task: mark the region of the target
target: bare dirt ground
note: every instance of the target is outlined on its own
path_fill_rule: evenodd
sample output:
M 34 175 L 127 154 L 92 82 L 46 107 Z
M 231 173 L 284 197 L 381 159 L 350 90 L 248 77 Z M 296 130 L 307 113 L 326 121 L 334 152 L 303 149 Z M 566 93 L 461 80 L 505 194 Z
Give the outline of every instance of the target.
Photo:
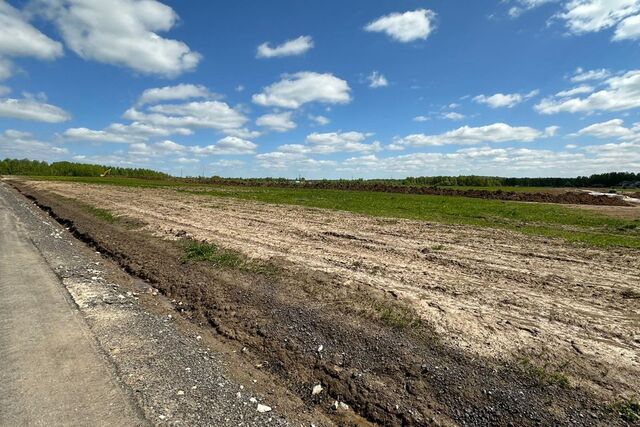
M 169 238 L 184 234 L 242 252 L 256 259 L 280 259 L 298 266 L 332 275 L 343 287 L 360 289 L 364 292 L 381 291 L 411 305 L 447 345 L 479 358 L 513 361 L 532 360 L 538 366 L 543 363 L 550 372 L 561 371 L 568 374 L 572 383 L 608 400 L 640 390 L 640 335 L 640 301 L 632 296 L 639 292 L 640 270 L 637 251 L 591 249 L 573 246 L 558 240 L 537 238 L 504 231 L 403 220 L 374 218 L 346 213 L 185 194 L 170 190 L 150 190 L 62 183 L 31 182 L 30 187 L 79 200 L 145 223 L 144 229 L 158 236 Z

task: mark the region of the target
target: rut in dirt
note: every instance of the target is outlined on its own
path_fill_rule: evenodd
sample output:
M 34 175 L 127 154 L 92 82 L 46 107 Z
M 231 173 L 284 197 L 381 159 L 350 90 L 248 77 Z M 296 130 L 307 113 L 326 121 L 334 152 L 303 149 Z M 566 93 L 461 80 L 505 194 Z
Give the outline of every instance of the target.
M 543 384 L 530 372 L 519 366 L 471 356 L 443 345 L 428 326 L 391 326 L 380 313 L 393 313 L 402 308 L 390 296 L 370 287 L 349 285 L 328 274 L 310 271 L 291 265 L 281 264 L 277 274 L 217 269 L 208 264 L 184 262 L 182 244 L 160 239 L 91 217 L 82 207 L 71 201 L 23 188 L 23 192 L 79 238 L 113 259 L 130 273 L 145 280 L 168 296 L 182 303 L 181 307 L 193 321 L 208 324 L 224 337 L 247 347 L 250 357 L 264 361 L 265 368 L 311 405 L 319 405 L 340 424 L 346 425 L 358 422 L 358 417 L 334 412 L 331 408 L 335 400 L 347 403 L 357 415 L 372 423 L 387 425 L 465 424 L 470 425 L 548 425 L 561 424 L 584 425 L 623 425 L 607 409 L 604 404 L 580 389 L 556 384 Z M 313 396 L 311 390 L 320 383 L 324 391 Z

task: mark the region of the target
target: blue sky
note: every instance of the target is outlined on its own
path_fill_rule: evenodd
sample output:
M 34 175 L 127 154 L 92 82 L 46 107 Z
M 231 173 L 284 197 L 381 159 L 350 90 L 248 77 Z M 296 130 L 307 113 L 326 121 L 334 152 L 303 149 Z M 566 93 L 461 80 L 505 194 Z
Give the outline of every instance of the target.
M 262 1 L 48 0 L 0 1 L 0 157 L 26 157 L 51 161 L 64 160 L 153 168 L 180 175 L 347 177 L 395 177 L 448 174 L 475 174 L 513 176 L 571 176 L 615 170 L 640 171 L 640 0 L 504 0 L 488 1 L 438 0 Z

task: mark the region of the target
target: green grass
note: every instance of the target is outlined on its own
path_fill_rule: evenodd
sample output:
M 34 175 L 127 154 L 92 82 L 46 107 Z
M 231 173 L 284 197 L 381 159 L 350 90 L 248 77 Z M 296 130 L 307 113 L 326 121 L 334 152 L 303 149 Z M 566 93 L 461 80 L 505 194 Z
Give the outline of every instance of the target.
M 640 403 L 637 399 L 633 398 L 626 399 L 616 402 L 611 405 L 611 410 L 618 414 L 622 419 L 630 423 L 634 423 L 640 421 Z
M 109 211 L 104 209 L 98 208 L 91 206 L 87 206 L 86 209 L 89 213 L 98 218 L 109 223 L 116 223 L 119 219 Z
M 287 204 L 348 211 L 375 216 L 424 220 L 450 224 L 461 224 L 514 230 L 527 234 L 550 237 L 558 237 L 573 242 L 605 247 L 616 246 L 640 248 L 640 220 L 619 219 L 575 208 L 560 205 L 528 203 L 445 196 L 435 196 L 332 190 L 260 188 L 217 188 L 211 187 L 206 191 L 193 191 L 194 194 L 206 194 L 218 197 L 228 197 L 272 203 Z
M 177 188 L 190 193 L 282 204 L 287 204 L 346 211 L 380 217 L 422 220 L 450 224 L 458 224 L 514 230 L 531 235 L 562 238 L 570 242 L 601 247 L 619 247 L 640 248 L 640 219 L 621 219 L 577 208 L 554 204 L 528 203 L 460 197 L 419 195 L 356 191 L 252 187 L 218 187 L 199 184 L 186 184 L 169 180 L 148 180 L 108 177 L 102 178 L 55 178 L 48 178 L 48 180 L 67 181 L 135 187 L 160 187 Z
M 256 273 L 271 276 L 277 275 L 281 270 L 278 266 L 269 262 L 261 262 L 250 260 L 240 253 L 232 250 L 221 248 L 213 244 L 205 243 L 190 240 L 185 242 L 184 247 L 184 261 L 197 262 L 205 262 L 210 263 L 219 268 L 233 269 Z
M 567 376 L 561 372 L 551 371 L 544 367 L 536 366 L 528 359 L 525 359 L 520 362 L 524 370 L 529 373 L 539 386 L 554 385 L 563 388 L 570 388 L 570 382 Z

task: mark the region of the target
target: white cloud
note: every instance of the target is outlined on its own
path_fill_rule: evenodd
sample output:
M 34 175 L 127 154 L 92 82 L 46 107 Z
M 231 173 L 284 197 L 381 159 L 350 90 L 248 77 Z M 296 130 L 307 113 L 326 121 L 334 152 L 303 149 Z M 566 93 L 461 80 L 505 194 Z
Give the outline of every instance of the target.
M 371 143 L 363 142 L 373 134 L 352 131 L 350 132 L 311 133 L 306 137 L 304 149 L 309 152 L 326 154 L 340 152 L 373 152 L 382 150 L 381 145 L 377 140 Z
M 453 120 L 461 120 L 465 118 L 466 116 L 460 113 L 451 111 L 453 112 L 447 112 L 442 114 L 442 117 L 446 119 Z
M 419 122 L 425 122 L 431 120 L 431 118 L 427 116 L 421 115 L 413 118 L 414 121 Z
M 20 56 L 33 57 L 48 60 L 55 59 L 63 54 L 63 49 L 61 44 L 51 39 L 30 24 L 22 13 L 4 1 L 0 0 L 0 56 Z
M 371 32 L 384 32 L 394 40 L 405 43 L 421 39 L 425 41 L 435 27 L 435 23 L 436 15 L 433 11 L 424 9 L 419 9 L 414 11 L 410 11 L 403 13 L 393 13 L 381 17 L 365 26 L 365 30 Z
M 279 164 L 287 162 L 302 161 L 308 165 L 317 165 L 316 161 L 310 161 L 307 156 L 310 154 L 321 154 L 325 155 L 343 152 L 352 152 L 369 153 L 381 151 L 382 147 L 380 141 L 375 141 L 371 143 L 365 143 L 366 139 L 372 135 L 364 132 L 350 132 L 313 133 L 308 135 L 305 140 L 305 144 L 287 144 L 279 146 L 276 151 L 257 156 L 261 163 Z
M 160 37 L 158 33 L 171 30 L 179 19 L 172 8 L 155 0 L 136 1 L 132 0 L 35 0 L 36 10 L 45 17 L 55 22 L 67 46 L 82 58 L 127 67 L 144 74 L 154 74 L 170 77 L 195 69 L 201 58 L 200 54 L 192 51 L 184 42 Z
M 594 88 L 590 86 L 586 85 L 581 85 L 567 90 L 558 92 L 555 96 L 558 97 L 568 97 L 576 95 L 584 94 L 593 92 Z
M 0 134 L 0 158 L 28 158 L 36 160 L 48 160 L 57 159 L 69 154 L 66 148 L 60 147 L 35 139 L 31 133 L 8 129 Z
M 475 102 L 487 105 L 492 108 L 511 108 L 518 104 L 539 94 L 539 90 L 534 90 L 525 94 L 516 93 L 508 94 L 499 93 L 489 96 L 483 95 L 479 95 L 473 98 Z
M 289 40 L 272 48 L 270 43 L 266 42 L 258 46 L 256 57 L 259 58 L 270 58 L 277 57 L 294 56 L 303 54 L 315 46 L 312 37 L 308 36 L 301 36 L 295 39 Z
M 209 128 L 224 131 L 231 131 L 240 129 L 249 119 L 241 112 L 220 101 L 203 101 L 201 102 L 193 102 L 178 104 L 159 104 L 151 106 L 145 111 L 141 111 L 135 108 L 131 108 L 125 112 L 123 117 L 130 120 L 162 127 L 203 128 Z
M 389 85 L 388 81 L 385 76 L 380 73 L 377 71 L 373 71 L 367 78 L 367 79 L 369 83 L 369 87 L 374 88 L 376 88 L 385 87 Z
M 210 166 L 213 166 L 214 168 L 225 169 L 236 169 L 244 166 L 246 162 L 239 160 L 220 159 L 214 162 L 210 163 Z
M 637 14 L 640 10 L 640 0 L 572 0 L 567 2 L 562 13 L 558 14 L 559 18 L 564 20 L 566 25 L 571 33 L 576 34 L 581 34 L 591 32 L 595 32 L 615 26 L 622 20 L 628 16 Z
M 620 40 L 635 40 L 640 38 L 640 15 L 634 15 L 636 16 L 631 16 L 625 19 L 618 25 L 614 34 L 613 40 L 619 41 Z
M 597 123 L 586 127 L 577 132 L 574 136 L 585 136 L 585 135 L 603 139 L 619 138 L 625 140 L 625 139 L 638 138 L 640 141 L 640 123 L 635 124 L 633 128 L 627 128 L 623 126 L 623 120 L 619 119 L 615 119 L 605 122 Z
M 559 1 L 557 0 L 516 0 L 514 3 L 517 5 L 510 7 L 508 11 L 509 15 L 513 18 L 519 17 L 521 15 L 525 12 L 543 5 L 549 3 Z
M 554 136 L 557 130 L 557 126 L 549 127 L 542 131 L 529 127 L 514 127 L 504 123 L 496 123 L 490 125 L 479 127 L 474 127 L 464 126 L 448 132 L 436 135 L 416 134 L 409 135 L 401 138 L 397 138 L 390 147 L 390 149 L 401 149 L 408 146 L 418 147 L 423 146 L 466 145 L 491 142 L 495 143 L 502 142 L 530 142 L 541 138 Z
M 232 136 L 226 136 L 218 141 L 216 144 L 210 145 L 203 147 L 191 147 L 190 149 L 194 154 L 203 155 L 232 155 L 253 154 L 258 146 L 253 142 L 240 138 Z
M 280 132 L 285 132 L 296 128 L 296 124 L 291 118 L 293 113 L 289 112 L 280 113 L 266 114 L 260 117 L 256 120 L 256 124 L 259 126 L 265 127 L 273 131 Z
M 585 70 L 579 67 L 571 78 L 571 81 L 575 83 L 597 80 L 602 80 L 610 76 L 609 70 L 605 69 Z
M 316 102 L 335 104 L 344 104 L 351 101 L 350 90 L 347 82 L 330 74 L 323 74 L 312 72 L 299 72 L 292 75 L 287 75 L 283 76 L 282 80 L 264 88 L 262 93 L 254 94 L 252 98 L 253 102 L 259 105 L 279 107 L 296 109 L 307 103 Z
M 27 97 L 21 99 L 7 98 L 0 99 L 0 117 L 9 117 L 24 120 L 37 121 L 51 123 L 57 123 L 66 121 L 71 119 L 70 114 L 56 106 Z
M 322 126 L 326 125 L 330 123 L 330 119 L 324 116 L 320 115 L 310 115 L 312 114 L 308 115 L 308 118 L 316 124 L 320 126 Z
M 543 114 L 553 114 L 563 112 L 577 113 L 578 112 L 589 113 L 597 111 L 621 111 L 640 107 L 640 70 L 633 70 L 621 75 L 608 78 L 605 82 L 606 88 L 592 93 L 588 96 L 583 98 L 576 97 L 562 98 L 551 97 L 545 98 L 534 107 L 537 111 Z
M 160 102 L 175 100 L 184 100 L 198 98 L 218 98 L 219 96 L 210 92 L 207 88 L 201 85 L 185 84 L 180 84 L 173 86 L 167 86 L 159 88 L 153 88 L 145 90 L 138 99 L 137 104 L 138 106 Z
M 328 168 L 335 168 L 338 162 L 330 160 L 318 160 L 310 158 L 303 154 L 299 153 L 289 153 L 277 151 L 267 153 L 259 154 L 254 157 L 260 167 L 271 170 L 294 170 L 298 173 L 302 172 L 324 170 Z
M 62 135 L 66 140 L 93 142 L 124 143 L 130 143 L 143 142 L 152 137 L 167 136 L 174 134 L 185 135 L 190 135 L 194 132 L 186 128 L 172 128 L 158 127 L 137 122 L 134 122 L 128 125 L 117 123 L 112 124 L 103 130 L 92 130 L 84 127 L 67 129 Z

